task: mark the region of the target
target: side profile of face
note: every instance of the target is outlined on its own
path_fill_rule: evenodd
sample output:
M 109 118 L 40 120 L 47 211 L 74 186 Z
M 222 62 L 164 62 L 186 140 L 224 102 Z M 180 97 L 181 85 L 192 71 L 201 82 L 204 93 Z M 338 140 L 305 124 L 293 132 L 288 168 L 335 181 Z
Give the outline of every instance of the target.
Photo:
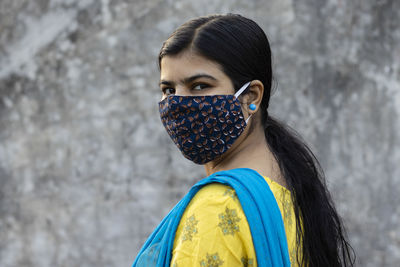
M 243 142 L 250 131 L 247 122 L 250 116 L 247 104 L 240 103 L 234 96 L 235 92 L 232 81 L 223 71 L 221 66 L 213 61 L 190 51 L 185 51 L 178 55 L 164 56 L 160 63 L 161 67 L 160 87 L 162 94 L 162 98 L 159 104 L 161 119 L 168 133 L 185 157 L 199 164 L 203 164 L 219 162 L 229 154 L 228 152 Z M 249 82 L 243 86 L 241 92 L 246 88 L 250 88 L 250 93 L 240 97 L 243 101 L 250 100 L 248 95 L 258 96 L 256 102 L 261 101 L 262 91 L 259 81 L 251 81 L 257 85 L 251 86 Z
M 206 58 L 189 51 L 186 51 L 180 54 L 172 56 L 166 56 L 162 58 L 161 63 L 160 83 L 159 85 L 162 92 L 162 100 L 169 95 L 193 96 L 200 95 L 223 95 L 234 94 L 233 84 L 230 79 L 222 70 L 218 64 Z

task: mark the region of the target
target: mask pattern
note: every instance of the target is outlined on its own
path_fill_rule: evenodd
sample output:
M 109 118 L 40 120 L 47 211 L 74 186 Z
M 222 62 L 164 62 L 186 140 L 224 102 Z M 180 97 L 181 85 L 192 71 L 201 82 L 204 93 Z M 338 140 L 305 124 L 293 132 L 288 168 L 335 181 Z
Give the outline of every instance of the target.
M 246 125 L 242 112 L 240 103 L 234 95 L 185 96 L 170 95 L 164 99 L 159 104 L 159 109 L 162 122 L 171 138 L 181 151 L 186 158 L 198 164 L 204 164 L 212 160 L 226 152 L 245 129 Z

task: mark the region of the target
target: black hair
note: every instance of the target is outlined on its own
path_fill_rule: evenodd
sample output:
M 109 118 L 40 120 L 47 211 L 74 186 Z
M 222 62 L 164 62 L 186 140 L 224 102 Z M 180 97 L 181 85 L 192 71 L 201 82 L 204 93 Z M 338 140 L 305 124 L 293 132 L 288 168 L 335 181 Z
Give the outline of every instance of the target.
M 164 42 L 159 55 L 158 62 L 160 67 L 162 58 L 167 55 L 176 55 L 188 49 L 217 63 L 221 66 L 225 74 L 232 80 L 235 90 L 245 83 L 252 80 L 260 80 L 264 86 L 264 92 L 261 104 L 261 117 L 267 143 L 278 163 L 292 196 L 296 218 L 297 240 L 301 240 L 302 245 L 297 248 L 302 250 L 302 257 L 296 259 L 300 266 L 353 266 L 355 259 L 354 251 L 346 239 L 345 230 L 327 189 L 323 171 L 316 157 L 295 131 L 268 114 L 268 109 L 272 84 L 272 70 L 270 45 L 264 31 L 253 21 L 240 15 L 232 14 L 225 15 L 211 15 L 190 20 L 181 26 Z

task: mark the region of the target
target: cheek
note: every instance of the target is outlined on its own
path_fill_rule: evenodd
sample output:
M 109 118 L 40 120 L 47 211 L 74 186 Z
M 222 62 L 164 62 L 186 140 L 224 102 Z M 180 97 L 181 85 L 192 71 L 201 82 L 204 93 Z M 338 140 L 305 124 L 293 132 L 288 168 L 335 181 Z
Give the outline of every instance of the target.
M 220 90 L 224 93 L 222 94 L 231 95 L 235 94 L 235 92 L 233 84 L 228 77 L 223 77 L 221 80 L 221 83 Z

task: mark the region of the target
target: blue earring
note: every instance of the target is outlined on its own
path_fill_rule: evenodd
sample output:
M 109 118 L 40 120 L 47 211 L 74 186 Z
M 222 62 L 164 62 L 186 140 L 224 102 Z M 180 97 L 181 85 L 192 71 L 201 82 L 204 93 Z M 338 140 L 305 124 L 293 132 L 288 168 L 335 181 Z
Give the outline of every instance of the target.
M 254 111 L 256 109 L 256 105 L 252 103 L 252 104 L 249 105 L 250 110 Z

